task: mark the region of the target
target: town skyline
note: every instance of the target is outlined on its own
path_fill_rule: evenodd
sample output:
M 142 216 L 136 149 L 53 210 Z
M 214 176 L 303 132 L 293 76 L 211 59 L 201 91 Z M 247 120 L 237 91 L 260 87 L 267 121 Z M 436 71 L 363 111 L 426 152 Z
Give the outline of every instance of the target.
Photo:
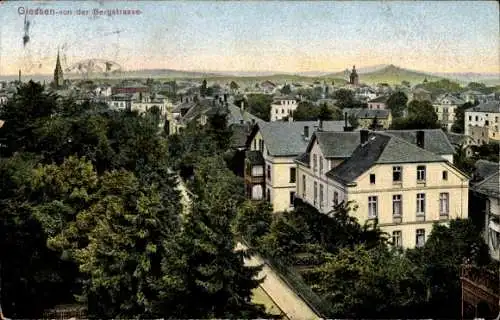
M 222 2 L 61 2 L 43 1 L 31 2 L 3 2 L 0 53 L 0 75 L 16 75 L 20 69 L 23 74 L 52 74 L 58 49 L 61 53 L 61 61 L 64 69 L 86 59 L 102 59 L 116 62 L 125 70 L 166 69 L 206 72 L 271 72 L 294 73 L 317 72 L 340 72 L 355 65 L 362 67 L 392 64 L 405 69 L 433 73 L 498 73 L 500 66 L 497 53 L 499 49 L 497 12 L 498 4 L 494 2 L 450 2 L 440 3 L 418 2 L 316 2 L 312 3 L 294 2 L 285 4 L 281 2 Z M 140 10 L 140 15 L 92 15 L 95 8 L 106 10 Z M 38 8 L 72 12 L 68 15 L 25 15 L 30 11 Z M 90 12 L 86 15 L 77 14 L 77 10 Z

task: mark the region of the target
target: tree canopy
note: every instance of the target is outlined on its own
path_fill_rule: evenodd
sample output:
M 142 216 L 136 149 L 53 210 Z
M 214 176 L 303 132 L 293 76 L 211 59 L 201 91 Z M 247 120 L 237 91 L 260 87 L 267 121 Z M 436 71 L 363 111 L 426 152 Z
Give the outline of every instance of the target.
M 398 118 L 402 116 L 407 104 L 408 100 L 408 98 L 404 92 L 398 91 L 390 95 L 390 96 L 387 102 L 387 105 L 391 112 L 393 118 Z
M 392 123 L 391 128 L 397 130 L 420 129 L 436 129 L 441 128 L 441 124 L 438 122 L 438 118 L 433 106 L 431 102 L 427 101 L 422 101 L 414 100 L 409 103 L 408 108 L 408 116 L 404 118 L 395 119 Z

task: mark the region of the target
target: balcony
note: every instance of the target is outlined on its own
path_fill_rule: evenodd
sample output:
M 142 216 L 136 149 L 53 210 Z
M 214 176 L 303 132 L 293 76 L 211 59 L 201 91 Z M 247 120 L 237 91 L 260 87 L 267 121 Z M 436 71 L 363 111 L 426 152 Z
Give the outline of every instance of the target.
M 263 184 L 265 180 L 264 169 L 265 162 L 261 152 L 256 150 L 246 151 L 245 167 L 245 171 L 244 178 L 246 184 Z

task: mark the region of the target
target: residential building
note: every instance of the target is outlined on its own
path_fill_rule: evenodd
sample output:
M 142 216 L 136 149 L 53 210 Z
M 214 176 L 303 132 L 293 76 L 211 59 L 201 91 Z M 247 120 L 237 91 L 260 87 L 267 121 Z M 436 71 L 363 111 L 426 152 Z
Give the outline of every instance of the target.
M 158 108 L 162 117 L 168 116 L 166 115 L 172 112 L 173 106 L 169 99 L 162 95 L 158 94 L 144 94 L 142 92 L 134 94 L 132 97 L 131 108 L 132 111 L 137 111 L 140 113 L 144 113 L 154 107 Z
M 483 221 L 484 225 L 483 234 L 486 242 L 489 248 L 491 257 L 500 262 L 500 164 L 490 162 L 486 163 L 476 164 L 476 168 L 481 171 L 476 177 L 477 181 L 471 182 L 471 191 L 473 192 L 472 198 L 479 203 L 477 212 L 470 212 L 471 215 L 475 214 L 481 216 L 479 221 Z
M 388 109 L 387 104 L 387 102 L 389 98 L 388 96 L 380 96 L 368 101 L 368 109 L 371 110 L 384 110 Z
M 372 129 L 372 127 L 375 122 L 377 123 L 377 128 L 373 128 L 378 130 L 381 129 L 388 129 L 392 122 L 392 116 L 390 110 L 376 110 L 372 109 L 352 108 L 347 108 L 343 110 L 344 116 L 346 113 L 348 117 L 353 116 L 358 120 L 359 128 Z
M 438 120 L 442 126 L 445 130 L 450 131 L 453 124 L 455 120 L 455 113 L 457 108 L 465 104 L 465 101 L 454 96 L 450 94 L 444 94 L 436 99 L 436 100 L 433 104 L 436 113 L 438 117 Z
M 487 101 L 489 102 L 482 103 L 474 107 L 465 110 L 464 129 L 465 135 L 471 136 L 477 144 L 493 142 L 500 142 L 500 101 Z
M 309 140 L 314 132 L 318 130 L 331 131 L 342 131 L 344 127 L 344 121 L 327 121 L 320 123 L 313 121 L 299 121 L 295 122 L 282 122 L 256 123 L 247 141 L 247 152 L 245 164 L 245 185 L 247 197 L 256 200 L 267 199 L 272 204 L 274 213 L 290 210 L 293 206 L 296 189 L 297 174 L 294 159 L 305 151 Z
M 277 85 L 274 83 L 268 80 L 267 80 L 263 82 L 259 86 L 263 93 L 267 94 L 271 94 L 277 91 Z
M 341 134 L 324 132 L 315 133 L 309 142 L 305 153 L 296 159 L 297 167 L 297 196 L 323 213 L 331 212 L 335 204 L 352 201 L 358 209 L 350 213 L 361 223 L 377 219 L 382 230 L 394 237 L 395 244 L 407 248 L 422 246 L 429 235 L 435 222 L 444 223 L 454 218 L 468 218 L 468 177 L 457 169 L 443 156 L 430 152 L 424 144 L 426 140 L 424 131 L 418 131 L 418 144 L 410 142 L 386 132 L 370 132 L 362 129 L 361 131 Z
M 488 96 L 488 95 L 478 91 L 470 90 L 468 90 L 460 94 L 461 99 L 465 101 L 466 102 L 474 103 L 478 102 L 479 103 L 483 103 L 488 101 L 491 100 Z
M 472 145 L 476 145 L 472 137 L 457 133 L 449 132 L 446 133 L 451 144 L 456 148 L 461 148 L 466 151 L 466 155 L 467 157 L 471 157 L 473 155 L 473 151 L 471 147 Z
M 358 88 L 355 93 L 355 98 L 359 100 L 367 101 L 377 98 L 377 91 L 374 89 L 368 86 L 362 86 Z
M 271 105 L 270 114 L 270 122 L 277 121 L 285 119 L 283 118 L 288 118 L 293 116 L 293 112 L 298 108 L 298 102 L 296 98 L 288 96 L 280 96 L 275 98 Z
M 415 100 L 420 101 L 432 101 L 432 97 L 431 92 L 426 90 L 422 88 L 416 88 L 412 90 L 409 96 L 409 101 Z
M 0 106 L 6 105 L 9 99 L 8 94 L 6 93 L 0 93 Z
M 111 96 L 110 100 L 108 101 L 108 105 L 110 109 L 119 110 L 131 110 L 132 102 L 132 94 L 128 94 L 120 93 L 121 94 L 116 94 Z

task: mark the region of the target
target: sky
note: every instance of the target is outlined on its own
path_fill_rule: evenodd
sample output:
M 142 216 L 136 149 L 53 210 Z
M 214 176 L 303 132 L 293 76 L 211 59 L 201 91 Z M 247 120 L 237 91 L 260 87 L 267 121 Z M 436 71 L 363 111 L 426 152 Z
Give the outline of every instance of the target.
M 66 68 L 86 59 L 98 59 L 114 61 L 126 70 L 162 68 L 184 70 L 211 71 L 264 71 L 305 72 L 310 71 L 337 72 L 355 65 L 360 68 L 383 64 L 393 64 L 404 68 L 429 72 L 463 72 L 500 73 L 499 51 L 499 8 L 496 1 L 402 1 L 303 1 L 243 1 L 239 2 L 225 1 L 45 1 L 0 1 L 0 75 L 16 74 L 20 68 L 24 74 L 53 74 L 58 48 L 60 49 L 62 66 Z M 139 14 L 93 15 L 93 9 L 127 9 L 140 10 Z M 26 14 L 29 10 L 38 8 L 55 10 L 44 15 Z M 30 40 L 23 46 L 26 20 L 30 23 L 27 32 Z M 79 15 L 77 10 L 88 10 L 88 15 Z

